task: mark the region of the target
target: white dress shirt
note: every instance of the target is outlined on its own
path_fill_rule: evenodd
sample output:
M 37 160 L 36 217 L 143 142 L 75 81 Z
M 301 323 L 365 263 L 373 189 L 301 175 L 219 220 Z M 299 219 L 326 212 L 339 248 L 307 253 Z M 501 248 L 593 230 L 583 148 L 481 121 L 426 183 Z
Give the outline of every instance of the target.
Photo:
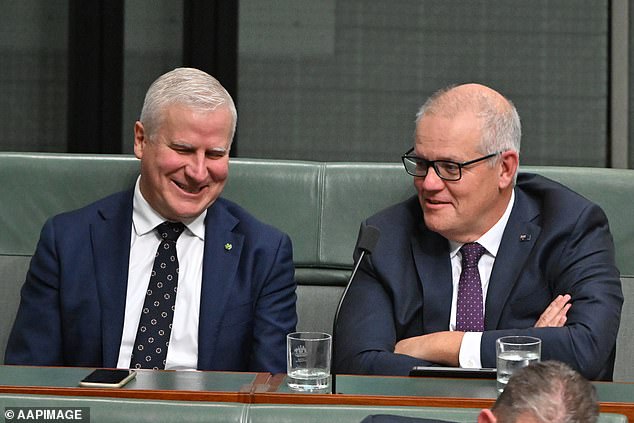
M 497 223 L 476 241 L 486 249 L 478 264 L 478 268 L 482 285 L 483 310 L 486 314 L 486 298 L 492 269 L 495 261 L 505 228 L 507 224 L 514 202 L 515 195 L 513 190 L 511 198 L 503 215 Z M 480 347 L 482 332 L 466 332 L 462 341 L 459 354 L 459 361 L 460 367 L 469 368 L 477 368 L 481 367 Z M 462 268 L 460 248 L 464 244 L 450 241 L 450 256 L 452 268 L 452 274 L 453 290 L 449 331 L 453 331 L 456 327 L 456 320 L 457 300 L 459 280 Z
M 172 329 L 166 360 L 166 369 L 179 370 L 196 369 L 198 360 L 198 335 L 205 229 L 204 221 L 206 214 L 206 210 L 191 222 L 183 222 L 187 228 L 178 239 L 176 245 L 179 264 L 179 278 Z M 131 237 L 129 267 L 124 324 L 117 368 L 130 368 L 131 355 L 135 340 L 156 251 L 161 241 L 154 228 L 166 220 L 155 212 L 140 192 L 139 179 L 137 179 L 134 192 L 133 207 L 133 220 Z

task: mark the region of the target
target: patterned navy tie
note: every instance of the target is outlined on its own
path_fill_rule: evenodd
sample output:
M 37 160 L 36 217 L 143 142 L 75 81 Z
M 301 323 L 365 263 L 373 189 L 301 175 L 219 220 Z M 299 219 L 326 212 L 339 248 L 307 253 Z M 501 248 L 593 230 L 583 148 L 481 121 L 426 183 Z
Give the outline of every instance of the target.
M 166 357 L 171 333 L 178 279 L 178 261 L 176 247 L 176 241 L 183 231 L 184 225 L 178 222 L 165 222 L 155 227 L 162 240 L 157 251 L 142 311 L 135 343 L 133 348 L 130 368 L 140 368 L 165 369 Z
M 479 243 L 466 243 L 460 249 L 462 257 L 462 269 L 459 281 L 457 303 L 456 330 L 468 332 L 480 332 L 484 331 L 484 320 L 483 305 L 482 288 L 478 265 L 479 260 L 486 250 Z

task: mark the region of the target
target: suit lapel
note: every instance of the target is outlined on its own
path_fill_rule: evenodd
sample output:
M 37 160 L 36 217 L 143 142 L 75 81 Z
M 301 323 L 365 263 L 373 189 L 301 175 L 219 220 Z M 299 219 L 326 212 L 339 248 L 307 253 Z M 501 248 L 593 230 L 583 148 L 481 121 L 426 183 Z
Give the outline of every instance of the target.
M 107 367 L 116 367 L 121 341 L 126 300 L 132 221 L 132 191 L 118 197 L 98 211 L 101 219 L 91 225 L 91 240 L 97 285 L 101 310 L 103 365 Z
M 208 209 L 205 221 L 205 240 L 199 324 L 198 369 L 213 369 L 214 355 L 217 350 L 221 350 L 224 346 L 217 345 L 217 335 L 222 317 L 229 302 L 229 297 L 232 291 L 244 242 L 244 235 L 232 231 L 240 221 L 228 211 L 220 198 Z
M 503 308 L 522 271 L 523 267 L 541 232 L 541 227 L 534 221 L 539 215 L 539 210 L 536 204 L 520 190 L 516 190 L 516 200 L 505 229 L 491 275 L 486 299 L 485 330 L 492 330 L 498 327 Z
M 424 333 L 447 330 L 449 326 L 453 286 L 452 285 L 451 267 L 448 249 L 448 241 L 438 234 L 430 231 L 421 223 L 419 229 L 413 233 L 419 234 L 423 232 L 422 236 L 412 235 L 411 242 L 414 261 L 421 282 L 423 293 L 423 329 Z

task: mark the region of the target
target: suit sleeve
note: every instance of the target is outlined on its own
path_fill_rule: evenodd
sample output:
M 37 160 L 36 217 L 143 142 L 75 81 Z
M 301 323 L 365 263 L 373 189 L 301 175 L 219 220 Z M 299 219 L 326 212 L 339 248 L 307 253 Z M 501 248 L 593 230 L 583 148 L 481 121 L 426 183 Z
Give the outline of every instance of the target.
M 410 356 L 394 353 L 395 343 L 408 335 L 399 332 L 406 326 L 397 320 L 393 304 L 393 292 L 389 285 L 383 283 L 373 267 L 372 256 L 366 256 L 350 286 L 341 308 L 336 331 L 336 365 L 337 373 L 386 375 L 408 375 L 412 367 L 417 365 L 430 366 L 434 364 Z M 359 258 L 355 253 L 355 261 Z
M 297 322 L 296 305 L 296 286 L 294 280 L 294 270 L 291 241 L 287 235 L 283 235 L 279 240 L 268 268 L 264 269 L 266 273 L 264 282 L 256 304 L 253 335 L 254 339 L 249 368 L 255 371 L 265 371 L 273 373 L 286 373 L 286 335 L 295 331 Z
M 8 340 L 5 356 L 5 364 L 34 365 L 63 365 L 62 340 L 61 336 L 59 263 L 55 249 L 55 239 L 52 221 L 48 221 L 43 227 L 40 239 L 28 271 L 25 282 L 21 290 L 21 300 L 13 327 Z
M 542 261 L 541 273 L 551 287 L 553 295 L 569 293 L 572 297 L 572 304 L 565 326 L 560 328 L 533 328 L 484 331 L 481 347 L 482 366 L 495 368 L 495 341 L 499 336 L 522 334 L 534 336 L 542 339 L 542 360 L 557 360 L 566 362 L 589 379 L 611 379 L 616 339 L 618 331 L 623 297 L 619 272 L 615 265 L 614 247 L 606 216 L 598 206 L 590 204 L 579 212 L 577 221 L 573 224 L 569 233 L 561 233 L 554 237 L 551 245 L 544 248 L 550 256 L 548 260 Z

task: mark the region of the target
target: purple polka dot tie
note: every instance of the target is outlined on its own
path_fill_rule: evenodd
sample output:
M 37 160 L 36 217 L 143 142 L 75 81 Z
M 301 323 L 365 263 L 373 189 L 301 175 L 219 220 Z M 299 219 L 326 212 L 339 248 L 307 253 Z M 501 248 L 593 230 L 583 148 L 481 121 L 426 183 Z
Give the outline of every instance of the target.
M 462 257 L 462 269 L 459 281 L 457 303 L 456 330 L 468 332 L 480 332 L 484 331 L 484 320 L 483 305 L 482 288 L 478 265 L 479 260 L 486 250 L 479 243 L 466 243 L 460 249 Z
M 184 227 L 183 223 L 165 222 L 155 227 L 162 240 L 157 250 L 151 275 L 142 311 L 135 343 L 133 348 L 130 367 L 137 368 L 165 369 L 166 357 L 171 333 L 178 279 L 178 261 L 176 249 L 176 241 L 183 231 Z

